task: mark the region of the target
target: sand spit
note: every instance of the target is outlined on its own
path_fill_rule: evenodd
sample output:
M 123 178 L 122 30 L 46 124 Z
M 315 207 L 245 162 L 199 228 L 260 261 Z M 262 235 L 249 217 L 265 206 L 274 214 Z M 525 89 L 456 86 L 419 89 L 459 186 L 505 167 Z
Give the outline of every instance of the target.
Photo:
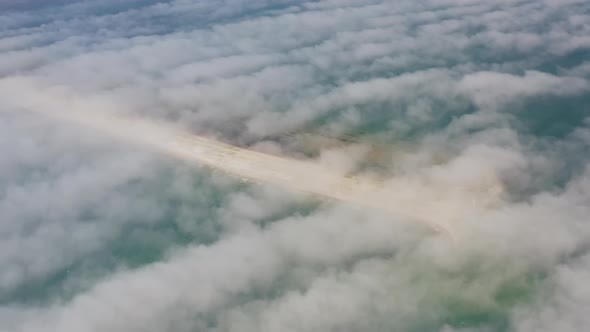
M 314 160 L 307 161 L 267 154 L 231 145 L 212 139 L 191 134 L 169 124 L 142 118 L 117 115 L 106 105 L 92 101 L 87 101 L 60 90 L 40 90 L 34 91 L 35 99 L 12 100 L 16 109 L 41 113 L 52 118 L 82 126 L 131 143 L 144 145 L 179 159 L 207 166 L 250 181 L 275 185 L 290 190 L 308 193 L 347 203 L 388 212 L 395 216 L 423 222 L 438 230 L 451 233 L 454 223 L 475 216 L 499 199 L 503 188 L 493 176 L 482 180 L 483 186 L 469 188 L 431 185 L 412 178 L 393 178 L 379 183 L 367 177 L 347 175 L 327 168 Z M 21 92 L 26 89 L 17 86 Z M 4 79 L 0 87 L 7 83 Z

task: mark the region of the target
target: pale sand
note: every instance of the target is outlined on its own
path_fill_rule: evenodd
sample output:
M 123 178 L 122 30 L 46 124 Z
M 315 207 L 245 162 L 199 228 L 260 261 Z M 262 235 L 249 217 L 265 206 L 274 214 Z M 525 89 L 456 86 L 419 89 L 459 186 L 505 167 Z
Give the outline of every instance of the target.
M 482 185 L 477 188 L 468 188 L 427 184 L 417 179 L 405 177 L 393 178 L 387 181 L 378 182 L 362 176 L 351 177 L 328 168 L 312 160 L 306 161 L 271 155 L 234 146 L 215 140 L 190 134 L 168 124 L 135 117 L 116 116 L 101 109 L 109 107 L 95 102 L 88 102 L 59 90 L 56 96 L 55 91 L 37 90 L 33 100 L 17 100 L 19 109 L 38 112 L 57 119 L 93 129 L 108 135 L 131 143 L 145 145 L 177 158 L 207 166 L 250 181 L 271 184 L 290 190 L 313 194 L 339 201 L 388 212 L 395 216 L 423 222 L 438 230 L 449 233 L 461 221 L 476 217 L 490 205 L 497 202 L 503 190 L 499 183 L 492 175 L 482 181 Z
M 489 180 L 483 188 L 453 188 L 437 186 L 429 186 L 421 182 L 405 178 L 393 179 L 380 183 L 362 176 L 348 176 L 327 168 L 314 161 L 305 161 L 272 155 L 238 147 L 215 140 L 186 133 L 169 125 L 138 118 L 126 118 L 98 113 L 80 112 L 70 113 L 51 114 L 67 121 L 91 128 L 126 141 L 151 147 L 179 159 L 204 165 L 253 182 L 266 183 L 279 186 L 289 190 L 303 192 L 365 207 L 389 212 L 397 216 L 426 223 L 438 231 L 452 233 L 453 224 L 470 217 L 474 217 L 489 205 L 501 191 L 499 184 Z

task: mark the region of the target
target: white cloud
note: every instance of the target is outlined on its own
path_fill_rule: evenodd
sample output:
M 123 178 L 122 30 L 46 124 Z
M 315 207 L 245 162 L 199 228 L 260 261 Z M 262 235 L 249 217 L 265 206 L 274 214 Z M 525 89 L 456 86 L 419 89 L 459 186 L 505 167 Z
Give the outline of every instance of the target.
M 500 105 L 511 102 L 516 98 L 523 98 L 531 96 L 546 95 L 566 96 L 586 93 L 590 89 L 590 85 L 587 80 L 573 77 L 559 77 L 540 72 L 532 71 L 528 71 L 522 76 L 517 76 L 509 74 L 490 72 L 479 72 L 471 74 L 465 76 L 460 83 L 460 88 L 473 96 L 474 102 L 483 108 L 494 108 Z
M 168 330 L 253 331 L 386 330 L 497 331 L 493 321 L 472 322 L 465 315 L 483 313 L 497 318 L 516 331 L 577 331 L 587 325 L 588 293 L 584 284 L 590 264 L 587 258 L 589 177 L 583 166 L 588 162 L 588 70 L 589 25 L 586 1 L 478 0 L 435 0 L 423 1 L 343 0 L 109 1 L 90 0 L 19 4 L 1 2 L 0 27 L 0 331 L 155 331 Z M 336 136 L 371 132 L 358 138 L 360 144 L 319 151 L 320 159 L 342 171 L 354 170 L 367 153 L 365 142 L 388 146 L 394 156 L 383 165 L 393 176 L 385 182 L 398 189 L 389 199 L 443 220 L 463 215 L 453 241 L 398 218 L 286 194 L 273 189 L 243 186 L 221 176 L 173 164 L 145 150 L 90 131 L 24 111 L 30 108 L 125 113 L 175 122 L 188 130 L 275 153 L 283 151 L 302 157 L 301 151 L 277 137 L 286 132 L 310 132 Z M 159 235 L 178 232 L 189 241 L 164 243 L 157 259 L 127 268 L 124 257 L 68 294 L 51 293 L 39 301 L 18 298 L 24 288 L 43 283 L 106 250 L 135 227 Z M 577 100 L 549 121 L 567 121 L 571 114 L 582 114 L 562 137 L 540 137 L 524 129 L 527 119 L 517 118 L 529 100 Z M 467 204 L 478 192 L 500 181 L 500 197 L 484 209 Z M 511 302 L 499 297 L 505 286 L 525 294 Z M 431 193 L 432 204 L 417 204 L 417 193 Z M 74 270 L 67 278 L 87 278 Z

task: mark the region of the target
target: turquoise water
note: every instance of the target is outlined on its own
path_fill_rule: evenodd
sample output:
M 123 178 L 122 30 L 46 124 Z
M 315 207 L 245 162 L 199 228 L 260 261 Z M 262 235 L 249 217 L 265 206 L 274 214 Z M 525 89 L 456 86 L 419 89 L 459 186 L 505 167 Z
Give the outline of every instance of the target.
M 470 219 L 456 242 L 417 225 L 401 225 L 399 218 L 241 180 L 76 128 L 21 113 L 14 105 L 37 96 L 17 96 L 1 105 L 0 130 L 0 330 L 31 332 L 38 325 L 52 331 L 80 319 L 83 332 L 112 331 L 282 331 L 519 332 L 519 319 L 545 308 L 561 313 L 573 311 L 559 306 L 558 294 L 579 294 L 585 277 L 578 261 L 588 255 L 587 227 L 590 96 L 588 88 L 570 93 L 567 86 L 522 81 L 525 73 L 535 69 L 558 81 L 565 76 L 588 83 L 589 48 L 583 45 L 584 20 L 590 8 L 582 3 L 553 8 L 532 0 L 502 7 L 488 3 L 440 6 L 429 2 L 349 1 L 342 5 L 327 1 L 281 1 L 165 2 L 130 0 L 62 7 L 62 2 L 36 7 L 34 1 L 0 17 L 0 83 L 22 74 L 39 87 L 70 88 L 53 102 L 68 108 L 67 93 L 110 102 L 130 113 L 173 119 L 195 133 L 214 133 L 219 139 L 241 146 L 258 143 L 285 145 L 288 155 L 318 157 L 323 147 L 306 148 L 293 142 L 299 134 L 330 138 L 340 147 L 359 142 L 375 148 L 377 157 L 360 160 L 352 172 L 366 172 L 384 178 L 437 170 L 452 184 L 490 165 L 506 190 L 503 203 Z M 478 72 L 508 74 L 522 90 L 513 95 L 504 86 L 484 85 L 479 94 L 498 88 L 495 107 L 482 107 L 475 96 L 458 88 L 463 77 Z M 390 91 L 375 93 L 374 80 L 395 81 L 406 74 L 412 83 L 393 84 Z M 461 159 L 473 147 L 492 153 Z M 458 160 L 466 162 L 446 174 L 447 166 Z M 572 303 L 583 309 L 586 299 L 573 298 Z M 464 128 L 462 120 L 482 117 Z M 399 165 L 392 156 L 401 156 L 406 164 Z

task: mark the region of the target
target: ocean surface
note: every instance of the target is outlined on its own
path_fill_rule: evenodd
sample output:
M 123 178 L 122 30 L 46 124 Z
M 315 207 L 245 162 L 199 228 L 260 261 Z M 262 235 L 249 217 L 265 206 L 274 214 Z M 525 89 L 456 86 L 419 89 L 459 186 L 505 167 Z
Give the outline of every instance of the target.
M 590 325 L 590 222 L 590 5 L 586 1 L 528 0 L 478 1 L 299 0 L 53 1 L 0 1 L 0 142 L 0 332 L 171 331 L 402 331 L 406 332 L 586 331 Z M 107 112 L 173 123 L 189 132 L 258 151 L 317 161 L 336 172 L 375 177 L 378 181 L 436 189 L 441 198 L 424 197 L 424 208 L 454 191 L 463 193 L 467 209 L 472 188 L 487 188 L 490 179 L 502 186 L 502 196 L 475 216 L 454 221 L 454 239 L 400 216 L 301 194 L 267 184 L 246 182 L 218 171 L 40 114 L 32 109 L 47 91 L 58 97 L 51 106 L 83 112 Z

